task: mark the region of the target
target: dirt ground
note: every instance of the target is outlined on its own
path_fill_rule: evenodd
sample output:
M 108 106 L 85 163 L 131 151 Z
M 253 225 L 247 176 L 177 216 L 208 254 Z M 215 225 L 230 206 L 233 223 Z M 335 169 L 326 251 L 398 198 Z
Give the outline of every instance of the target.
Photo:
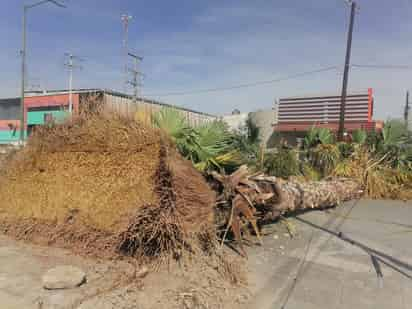
M 7 157 L 14 151 L 15 151 L 16 148 L 13 146 L 4 145 L 0 145 L 0 171 Z
M 10 309 L 14 308 L 25 309 L 80 309 L 139 308 L 144 309 L 165 308 L 223 308 L 234 309 L 246 302 L 249 296 L 248 291 L 244 283 L 233 285 L 227 280 L 217 276 L 213 270 L 193 264 L 189 271 L 172 264 L 169 269 L 163 268 L 156 271 L 151 270 L 145 278 L 141 279 L 135 278 L 135 274 L 140 268 L 129 261 L 121 260 L 111 261 L 85 258 L 73 254 L 66 250 L 37 246 L 16 241 L 4 236 L 0 236 L 0 307 Z M 49 291 L 42 288 L 42 275 L 49 269 L 61 265 L 72 265 L 80 268 L 87 273 L 87 282 L 77 289 Z

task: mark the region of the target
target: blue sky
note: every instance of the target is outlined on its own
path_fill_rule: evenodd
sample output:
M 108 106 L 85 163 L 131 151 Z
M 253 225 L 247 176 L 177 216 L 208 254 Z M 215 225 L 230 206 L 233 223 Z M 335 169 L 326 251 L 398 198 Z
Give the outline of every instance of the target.
M 75 73 L 75 87 L 93 87 L 123 90 L 122 27 L 119 16 L 125 12 L 133 16 L 129 33 L 130 49 L 144 57 L 141 69 L 145 74 L 143 95 L 169 103 L 217 114 L 229 113 L 235 108 L 245 111 L 270 108 L 277 97 L 340 92 L 349 9 L 344 0 L 277 0 L 197 1 L 81 0 L 66 0 L 67 9 L 61 9 L 49 4 L 30 10 L 28 25 L 28 84 L 51 88 L 68 88 L 68 74 L 64 66 L 64 53 L 70 51 L 85 58 L 84 69 Z M 356 17 L 353 46 L 352 62 L 358 64 L 412 65 L 412 0 L 359 0 L 360 10 Z M 375 118 L 401 117 L 406 89 L 412 89 L 412 70 L 352 68 L 349 89 L 355 91 L 373 87 L 375 91 Z M 19 92 L 21 33 L 21 8 L 23 0 L 3 0 L 0 16 L 0 97 L 16 96 Z M 213 92 L 184 95 L 162 96 L 171 92 L 181 92 L 235 85 L 279 78 L 292 74 L 319 69 L 328 66 L 339 66 L 339 69 L 276 83 L 221 92 Z

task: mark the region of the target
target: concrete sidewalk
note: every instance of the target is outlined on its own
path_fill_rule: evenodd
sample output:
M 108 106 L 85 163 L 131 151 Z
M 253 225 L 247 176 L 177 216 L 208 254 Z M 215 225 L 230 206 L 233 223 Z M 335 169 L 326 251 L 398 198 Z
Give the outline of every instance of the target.
M 251 248 L 249 262 L 251 270 L 250 280 L 254 283 L 253 291 L 254 295 L 253 300 L 245 308 L 267 309 L 271 308 L 302 309 L 322 308 L 329 309 L 364 308 L 407 309 L 412 308 L 412 248 L 411 244 L 412 230 L 412 203 L 362 200 L 356 203 L 351 202 L 331 211 L 316 211 L 307 213 L 291 220 L 296 224 L 300 236 L 287 242 L 283 240 L 284 235 L 266 236 L 264 247 Z M 371 257 L 371 251 L 378 259 L 375 267 Z M 332 233 L 341 232 L 342 239 Z M 386 266 L 385 261 L 394 267 Z M 381 271 L 383 276 L 377 276 Z

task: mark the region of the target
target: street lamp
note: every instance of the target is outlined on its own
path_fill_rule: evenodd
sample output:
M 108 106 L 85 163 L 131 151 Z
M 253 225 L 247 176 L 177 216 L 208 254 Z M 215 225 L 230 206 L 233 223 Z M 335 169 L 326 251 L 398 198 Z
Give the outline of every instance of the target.
M 26 23 L 27 13 L 29 9 L 36 7 L 49 2 L 59 7 L 63 8 L 67 7 L 62 4 L 54 0 L 43 0 L 32 4 L 23 6 L 23 25 L 22 44 L 21 57 L 22 55 L 21 74 L 21 100 L 20 105 L 21 109 L 20 122 L 20 141 L 23 146 L 24 140 L 25 127 L 24 124 L 25 119 L 24 106 L 25 91 L 26 67 Z

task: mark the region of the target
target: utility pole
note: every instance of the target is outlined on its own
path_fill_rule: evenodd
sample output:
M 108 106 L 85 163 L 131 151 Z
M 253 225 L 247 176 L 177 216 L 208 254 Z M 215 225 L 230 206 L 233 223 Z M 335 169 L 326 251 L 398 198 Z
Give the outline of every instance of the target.
M 64 55 L 68 57 L 68 60 L 66 64 L 65 62 L 65 66 L 68 67 L 69 73 L 69 112 L 71 116 L 73 112 L 73 72 L 75 68 L 83 69 L 80 65 L 76 65 L 74 64 L 74 60 L 82 61 L 82 59 L 70 53 L 64 53 L 66 54 Z
M 22 48 L 21 55 L 22 59 L 21 68 L 21 95 L 20 110 L 21 108 L 20 115 L 20 142 L 23 146 L 24 142 L 25 136 L 25 108 L 24 103 L 25 99 L 25 93 L 26 71 L 26 23 L 28 7 L 24 5 L 23 12 L 23 25 L 22 44 Z
M 406 94 L 406 100 L 404 112 L 404 118 L 405 124 L 408 128 L 409 114 L 410 107 L 409 104 L 409 91 L 407 91 Z
M 129 25 L 130 21 L 134 18 L 132 16 L 127 14 L 123 14 L 121 17 L 121 20 L 123 24 L 123 28 L 124 34 L 123 43 L 124 63 L 124 88 L 125 92 L 126 92 L 128 81 L 128 52 L 129 54 L 128 47 L 128 33 Z
M 343 140 L 345 120 L 345 113 L 346 101 L 348 81 L 350 65 L 351 50 L 352 44 L 353 29 L 354 23 L 354 19 L 356 11 L 356 1 L 349 1 L 351 7 L 349 27 L 347 37 L 347 43 L 345 61 L 342 90 L 341 99 L 340 113 L 340 117 L 338 133 L 338 140 Z
M 62 4 L 55 0 L 44 0 L 32 4 L 23 6 L 22 39 L 22 46 L 21 55 L 22 59 L 21 68 L 21 93 L 20 110 L 21 108 L 20 115 L 20 142 L 23 146 L 25 138 L 25 109 L 24 104 L 25 94 L 26 72 L 26 58 L 27 50 L 26 40 L 27 16 L 28 10 L 33 8 L 50 2 L 57 6 L 62 8 L 66 8 L 66 6 Z
M 139 92 L 139 87 L 142 85 L 140 81 L 140 76 L 142 76 L 142 74 L 139 70 L 139 64 L 143 59 L 143 58 L 134 54 L 130 53 L 127 54 L 132 58 L 133 58 L 134 64 L 134 68 L 132 69 L 128 69 L 128 72 L 132 74 L 132 80 L 127 80 L 128 84 L 132 85 L 133 89 L 134 89 L 133 93 L 133 97 L 134 103 L 136 103 L 138 98 Z

